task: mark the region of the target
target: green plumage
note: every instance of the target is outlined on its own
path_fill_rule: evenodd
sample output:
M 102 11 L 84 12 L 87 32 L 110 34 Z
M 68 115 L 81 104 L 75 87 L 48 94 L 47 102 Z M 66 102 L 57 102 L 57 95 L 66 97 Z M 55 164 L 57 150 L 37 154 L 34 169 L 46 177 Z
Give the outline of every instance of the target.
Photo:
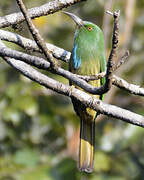
M 93 75 L 97 74 L 106 70 L 106 64 L 104 52 L 104 42 L 103 33 L 99 27 L 91 22 L 83 21 L 81 19 L 74 15 L 70 13 L 64 12 L 68 15 L 74 20 L 77 25 L 74 38 L 74 44 L 72 53 L 72 57 L 70 61 L 69 67 L 70 71 L 76 74 L 83 75 Z M 82 171 L 91 172 L 93 171 L 94 155 L 95 133 L 95 119 L 97 114 L 96 111 L 86 107 L 80 102 L 75 99 L 71 99 L 75 110 L 77 114 L 80 118 L 81 123 L 80 124 L 80 139 L 79 162 L 79 169 Z M 93 86 L 97 87 L 101 86 L 104 82 L 104 78 L 100 80 L 96 80 L 88 82 Z M 97 95 L 91 95 L 99 99 L 103 98 Z M 80 88 L 76 86 L 76 87 L 80 89 Z

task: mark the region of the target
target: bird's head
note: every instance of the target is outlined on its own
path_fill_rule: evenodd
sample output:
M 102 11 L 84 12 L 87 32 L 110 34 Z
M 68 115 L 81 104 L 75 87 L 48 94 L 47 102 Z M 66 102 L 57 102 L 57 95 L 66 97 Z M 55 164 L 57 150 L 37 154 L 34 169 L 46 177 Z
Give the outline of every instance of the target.
M 99 32 L 100 30 L 100 28 L 96 25 L 93 23 L 86 21 L 84 21 L 77 16 L 69 12 L 67 12 L 63 11 L 63 13 L 67 15 L 76 23 L 78 32 L 81 32 L 88 35 L 89 36 L 90 36 Z

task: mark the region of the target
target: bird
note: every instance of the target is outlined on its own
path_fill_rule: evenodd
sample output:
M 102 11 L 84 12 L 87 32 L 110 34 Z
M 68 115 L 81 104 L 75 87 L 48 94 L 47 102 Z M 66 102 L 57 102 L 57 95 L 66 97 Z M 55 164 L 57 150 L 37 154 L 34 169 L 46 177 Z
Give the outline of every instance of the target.
M 69 71 L 70 71 L 75 74 L 82 75 L 93 75 L 106 71 L 106 60 L 104 50 L 104 36 L 102 30 L 97 25 L 93 23 L 88 21 L 84 21 L 80 18 L 74 14 L 69 12 L 63 11 L 63 13 L 67 15 L 75 22 L 76 26 L 74 36 L 74 41 L 73 46 L 72 53 L 69 64 Z M 95 120 L 99 113 L 92 109 L 84 105 L 79 101 L 75 98 L 72 98 L 72 101 L 74 109 L 77 115 L 79 116 L 80 120 L 80 137 L 79 154 L 78 167 L 81 172 L 83 172 L 92 173 L 94 169 L 94 163 L 95 141 Z M 87 82 L 93 86 L 98 87 L 99 87 L 105 83 L 105 78 L 100 79 Z M 93 95 L 89 93 L 93 98 L 103 99 L 104 95 Z M 72 81 L 70 81 L 70 85 L 71 85 L 83 91 L 85 91 L 83 89 L 75 85 L 74 85 Z

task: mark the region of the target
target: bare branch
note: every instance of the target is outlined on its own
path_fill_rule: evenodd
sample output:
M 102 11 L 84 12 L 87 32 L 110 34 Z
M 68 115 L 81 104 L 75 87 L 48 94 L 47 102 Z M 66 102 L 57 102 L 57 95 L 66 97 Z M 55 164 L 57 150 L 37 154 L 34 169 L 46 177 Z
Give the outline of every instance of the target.
M 124 65 L 125 60 L 127 59 L 129 55 L 129 51 L 126 51 L 125 53 L 121 58 L 117 65 L 115 65 L 115 70 L 119 68 L 123 63 Z
M 107 12 L 106 10 L 106 13 L 113 16 L 113 13 L 112 12 L 108 10 Z
M 34 19 L 35 18 L 42 16 L 46 16 L 46 15 L 54 13 L 62 9 L 75 4 L 79 2 L 86 1 L 84 0 L 54 0 L 56 1 L 52 1 L 45 4 L 39 7 L 32 8 L 28 10 L 28 11 L 30 18 Z M 9 26 L 23 22 L 25 19 L 22 14 L 21 12 L 17 13 L 14 13 L 9 15 L 3 16 L 5 17 L 0 17 L 0 28 L 8 27 Z
M 104 89 L 106 93 L 111 87 L 112 83 L 112 74 L 114 71 L 114 66 L 115 66 L 114 62 L 115 58 L 117 55 L 118 40 L 119 24 L 118 22 L 120 14 L 120 11 L 117 11 L 113 13 L 114 21 L 113 33 L 112 42 L 112 47 L 109 57 L 107 65 L 106 78 L 106 82 L 104 86 Z
M 141 88 L 140 86 L 128 83 L 128 82 L 122 79 L 121 78 L 114 75 L 113 74 L 112 82 L 114 85 L 122 89 L 126 90 L 131 93 L 136 95 L 143 96 L 144 96 L 144 88 Z
M 41 52 L 36 43 L 32 40 L 19 35 L 19 34 L 6 31 L 2 30 L 0 30 L 0 39 L 3 40 L 15 43 L 16 44 L 27 50 L 35 51 L 37 52 Z M 58 59 L 60 59 L 65 62 L 68 62 L 70 58 L 71 54 L 71 53 L 67 51 L 52 44 L 48 43 L 46 43 L 47 48 L 48 48 L 50 52 L 51 51 L 54 57 Z
M 107 104 L 98 99 L 94 98 L 90 95 L 85 92 L 75 88 L 74 87 L 72 88 L 69 86 L 59 82 L 55 80 L 50 78 L 34 69 L 29 65 L 23 62 L 17 60 L 17 61 L 11 58 L 3 56 L 4 60 L 13 67 L 15 68 L 25 76 L 34 81 L 44 86 L 61 94 L 71 97 L 75 98 L 80 101 L 85 105 L 92 108 L 97 111 L 98 111 L 103 114 L 120 119 L 126 122 L 139 126 L 144 127 L 144 117 L 142 116 L 127 110 L 117 107 L 113 105 Z M 5 49 L 5 45 L 0 40 L 0 46 Z
M 101 73 L 94 75 L 88 76 L 76 75 L 80 78 L 83 79 L 88 82 L 89 81 L 97 80 L 103 78 L 106 74 L 106 72 L 101 72 Z
M 3 47 L 1 45 L 0 50 L 0 54 L 3 58 L 3 56 L 8 57 L 9 57 L 13 58 L 17 60 L 17 59 L 21 61 L 25 62 L 36 67 L 40 69 L 48 70 L 50 66 L 50 63 L 44 59 L 39 57 L 29 55 L 25 53 L 24 53 L 14 50 L 9 49 L 11 48 Z

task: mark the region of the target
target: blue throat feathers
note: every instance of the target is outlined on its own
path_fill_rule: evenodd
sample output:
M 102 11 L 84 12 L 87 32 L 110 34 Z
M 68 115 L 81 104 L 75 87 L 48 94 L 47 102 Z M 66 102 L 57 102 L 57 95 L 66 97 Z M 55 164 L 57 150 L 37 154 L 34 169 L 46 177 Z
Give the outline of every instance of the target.
M 80 67 L 81 63 L 81 58 L 78 56 L 77 51 L 77 46 L 78 45 L 74 44 L 74 47 L 72 51 L 72 55 L 73 59 L 72 57 L 73 60 L 74 68 L 77 69 Z

